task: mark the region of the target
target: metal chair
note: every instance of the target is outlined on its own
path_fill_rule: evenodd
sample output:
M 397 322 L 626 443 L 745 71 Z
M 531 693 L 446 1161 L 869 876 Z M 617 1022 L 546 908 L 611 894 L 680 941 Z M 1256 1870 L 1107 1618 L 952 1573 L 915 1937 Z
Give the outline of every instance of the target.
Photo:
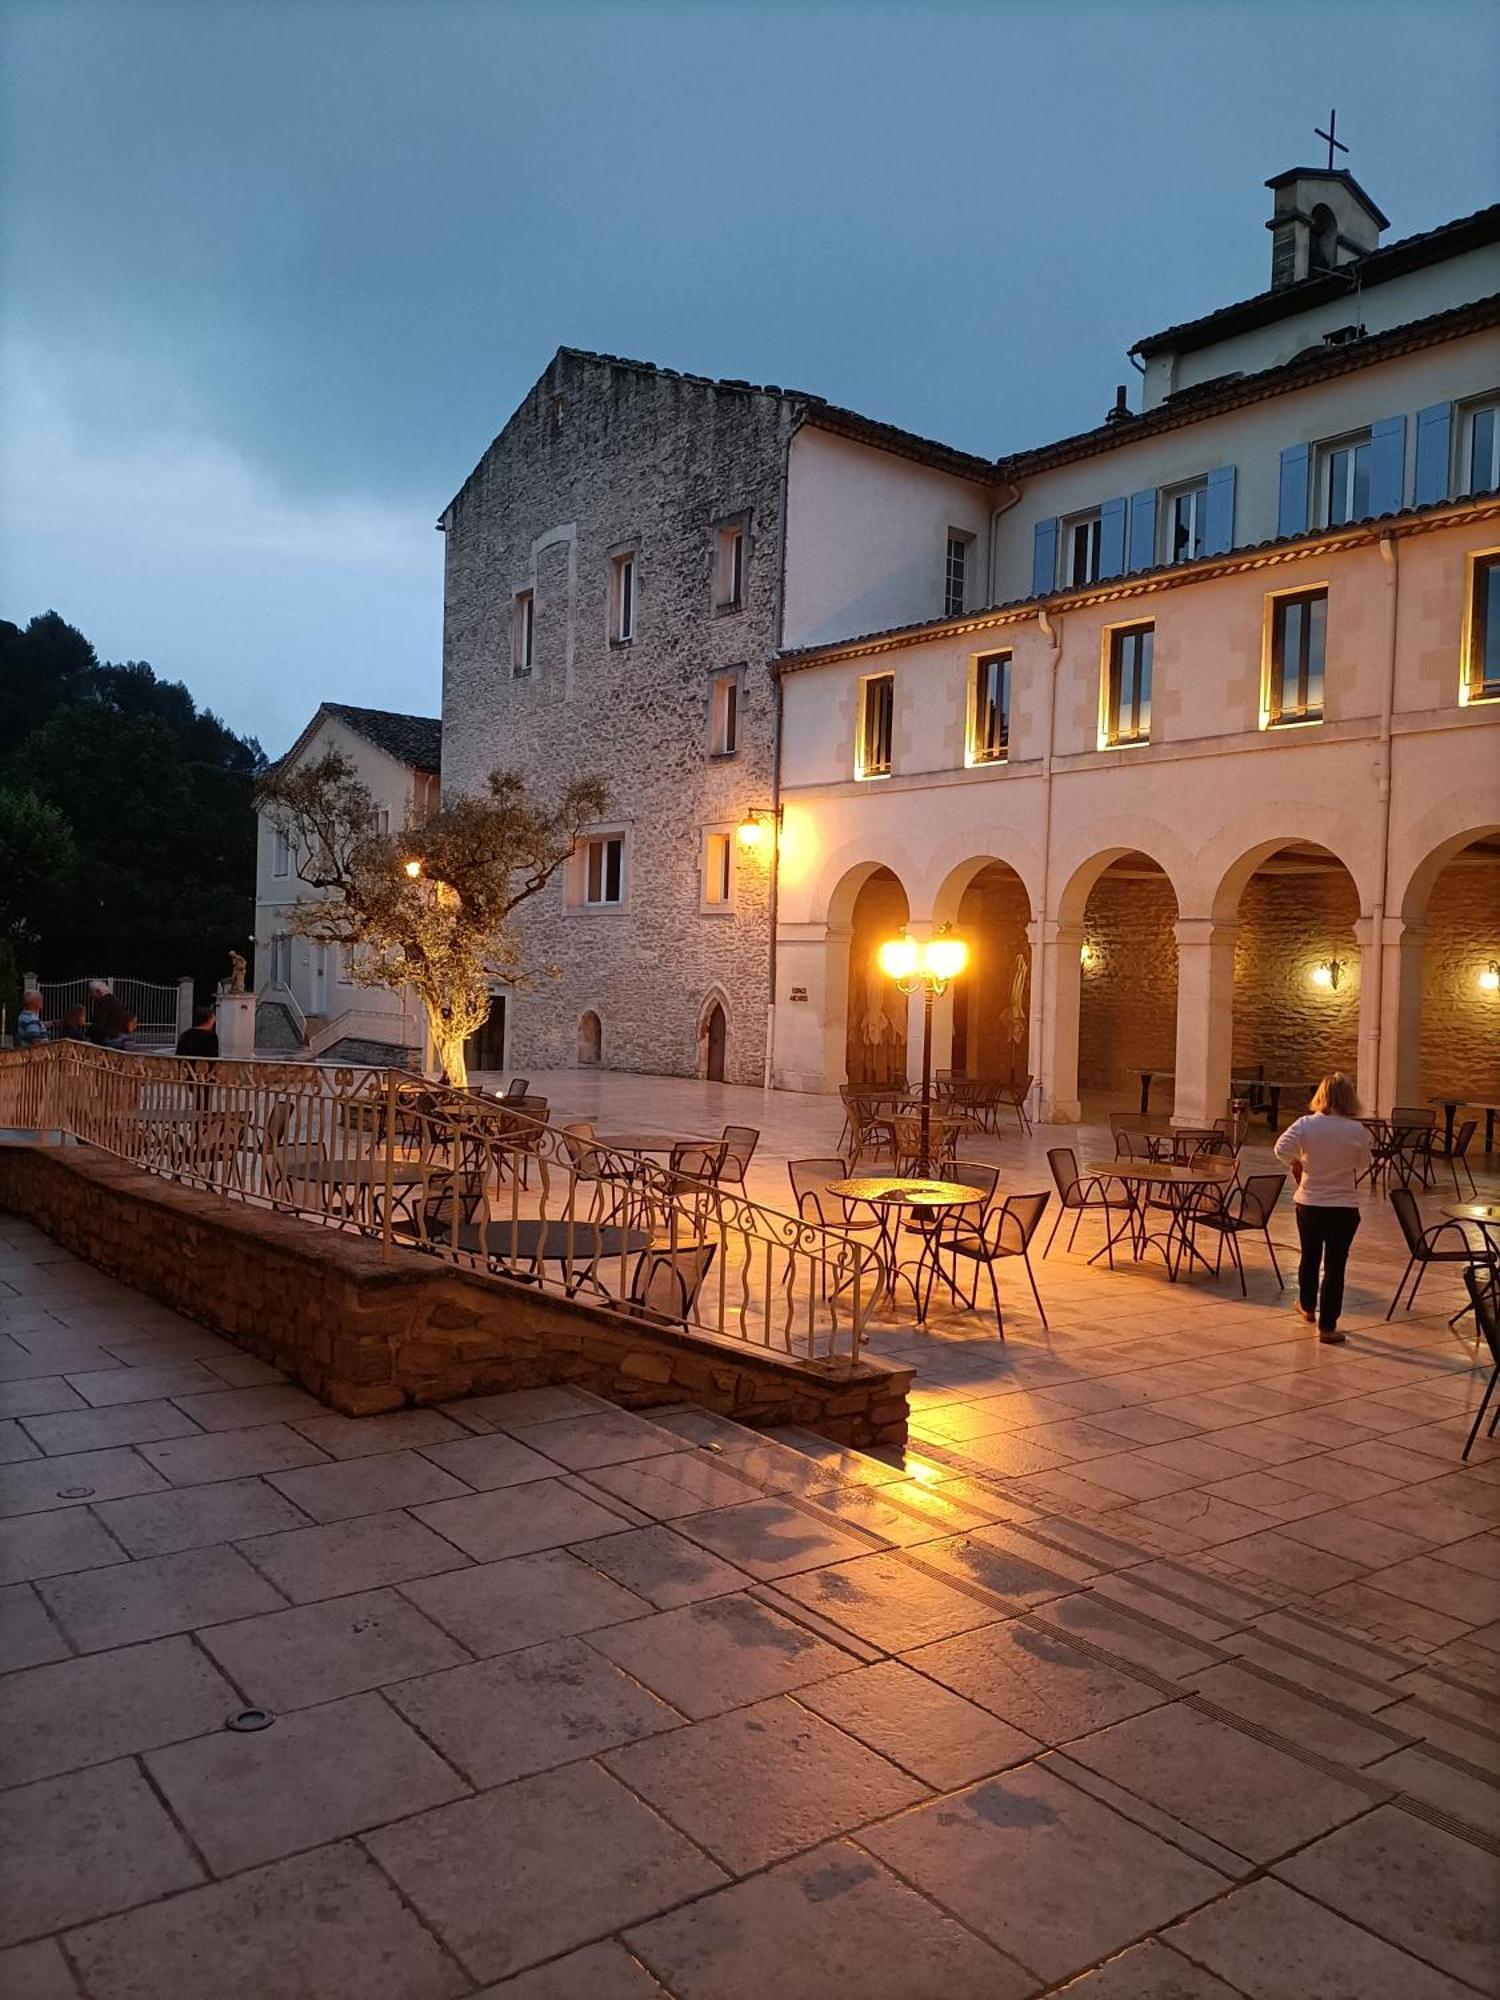
M 899 1113 L 890 1120 L 894 1163 L 897 1174 L 916 1172 L 921 1160 L 921 1114 Z M 945 1176 L 955 1154 L 958 1134 L 956 1125 L 935 1111 L 929 1114 L 929 1167 L 941 1167 Z
M 517 1103 L 528 1096 L 530 1085 L 529 1079 L 515 1075 L 508 1082 L 501 1101 L 509 1103 Z
M 1112 1244 L 1115 1235 L 1114 1218 L 1117 1211 L 1128 1217 L 1132 1207 L 1127 1199 L 1114 1197 L 1109 1183 L 1095 1175 L 1085 1180 L 1079 1174 L 1076 1155 L 1071 1147 L 1048 1149 L 1047 1159 L 1060 1199 L 1061 1204 L 1042 1254 L 1046 1258 L 1066 1214 L 1073 1213 L 1074 1221 L 1065 1247 L 1071 1252 L 1081 1220 L 1087 1212 L 1099 1212 L 1105 1216 L 1109 1267 L 1113 1269 Z
M 719 1181 L 744 1188 L 746 1172 L 756 1150 L 761 1135 L 759 1129 L 741 1125 L 727 1124 L 722 1129 L 723 1157 L 718 1176 Z
M 995 1102 L 998 1107 L 1005 1107 L 1015 1110 L 1022 1135 L 1029 1135 L 1032 1129 L 1026 1103 L 1033 1081 L 1033 1076 L 1029 1073 L 1017 1080 L 1001 1083 L 998 1087 Z
M 1433 1264 L 1467 1265 L 1486 1261 L 1474 1250 L 1461 1226 L 1451 1220 L 1429 1227 L 1424 1226 L 1416 1200 L 1409 1187 L 1403 1184 L 1390 1190 L 1391 1205 L 1409 1252 L 1409 1258 L 1385 1317 L 1389 1321 L 1401 1300 L 1408 1278 L 1417 1271 L 1404 1305 L 1406 1310 L 1411 1310 L 1423 1278 Z M 1438 1244 L 1449 1238 L 1456 1240 L 1458 1248 L 1437 1248 Z
M 876 1154 L 883 1149 L 894 1155 L 894 1136 L 891 1116 L 878 1110 L 870 1100 L 859 1097 L 846 1098 L 846 1126 L 850 1136 L 850 1168 L 857 1168 L 867 1151 Z
M 624 1158 L 594 1143 L 596 1128 L 590 1121 L 576 1121 L 561 1127 L 559 1134 L 560 1144 L 576 1185 L 594 1187 L 587 1219 L 591 1221 L 611 1221 L 630 1210 L 635 1170 Z
M 1430 1154 L 1432 1160 L 1444 1160 L 1450 1165 L 1456 1197 L 1460 1196 L 1459 1170 L 1460 1165 L 1469 1181 L 1471 1199 L 1477 1195 L 1477 1189 L 1467 1155 L 1478 1126 L 1478 1118 L 1469 1118 L 1457 1127 L 1450 1140 L 1445 1135 L 1435 1133 Z
M 1461 1456 L 1466 1463 L 1500 1376 L 1500 1274 L 1493 1266 L 1483 1267 L 1471 1264 L 1465 1271 L 1464 1278 L 1479 1329 L 1489 1349 L 1493 1367 Z M 1491 1418 L 1487 1435 L 1493 1438 L 1500 1415 L 1500 1403 Z
M 686 1327 L 687 1321 L 712 1263 L 717 1246 L 713 1243 L 694 1242 L 652 1246 L 640 1254 L 633 1272 L 630 1291 L 622 1307 L 634 1317 L 662 1325 Z
M 1024 1264 L 1043 1327 L 1049 1326 L 1029 1258 L 1029 1247 L 1052 1196 L 1047 1192 L 1012 1196 L 988 1213 L 978 1228 L 942 1236 L 933 1243 L 923 1315 L 935 1280 L 941 1274 L 941 1258 L 946 1254 L 952 1261 L 952 1271 L 944 1277 L 953 1292 L 971 1311 L 977 1303 L 977 1269 L 983 1265 L 990 1279 L 998 1332 L 1004 1338 L 1003 1316 L 995 1267 L 1007 1258 L 1019 1257 Z M 966 1298 L 958 1284 L 957 1267 L 960 1258 L 975 1264 L 976 1272 L 973 1291 Z
M 1209 1228 L 1218 1238 L 1213 1270 L 1218 1277 L 1226 1243 L 1241 1284 L 1242 1296 L 1247 1296 L 1246 1274 L 1237 1238 L 1244 1233 L 1259 1231 L 1264 1237 L 1279 1289 L 1286 1289 L 1269 1230 L 1272 1216 L 1285 1188 L 1287 1176 L 1280 1172 L 1251 1175 L 1240 1189 L 1206 1190 L 1208 1198 L 1191 1213 L 1191 1229 Z

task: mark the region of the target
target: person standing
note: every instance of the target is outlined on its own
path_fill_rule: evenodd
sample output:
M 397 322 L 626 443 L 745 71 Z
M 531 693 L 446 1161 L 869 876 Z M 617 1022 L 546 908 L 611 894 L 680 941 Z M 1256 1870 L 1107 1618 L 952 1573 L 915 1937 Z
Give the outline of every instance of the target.
M 1339 1329 L 1347 1259 L 1360 1222 L 1357 1182 L 1370 1163 L 1370 1133 L 1360 1120 L 1354 1082 L 1340 1071 L 1324 1076 L 1312 1096 L 1309 1113 L 1289 1126 L 1275 1142 L 1275 1156 L 1288 1166 L 1296 1183 L 1294 1202 L 1300 1244 L 1298 1313 L 1305 1322 L 1317 1325 L 1321 1342 L 1339 1345 L 1346 1337 Z
M 128 1014 L 124 1005 L 104 981 L 92 981 L 91 986 L 90 1039 L 98 1045 L 117 1048 L 123 1046 L 127 1031 Z
M 204 1057 L 217 1058 L 221 1052 L 216 1027 L 216 1008 L 210 1004 L 194 1007 L 192 1026 L 179 1036 L 175 1051 L 178 1057 Z
M 40 992 L 29 991 L 22 995 L 23 1005 L 16 1018 L 15 1040 L 18 1048 L 31 1048 L 46 1044 L 50 1038 L 43 1014 L 44 999 Z

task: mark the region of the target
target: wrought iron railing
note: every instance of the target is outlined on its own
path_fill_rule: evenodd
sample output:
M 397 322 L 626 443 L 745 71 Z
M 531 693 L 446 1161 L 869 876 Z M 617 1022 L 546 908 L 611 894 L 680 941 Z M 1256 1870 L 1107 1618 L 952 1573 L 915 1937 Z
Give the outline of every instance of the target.
M 805 1359 L 857 1356 L 879 1275 L 874 1251 L 851 1234 L 767 1207 L 735 1189 L 601 1146 L 587 1132 L 554 1126 L 524 1109 L 397 1071 L 367 1071 L 292 1063 L 192 1061 L 66 1043 L 0 1054 L 0 1128 L 67 1135 L 169 1180 L 378 1241 L 388 1260 L 415 1253 L 482 1277 L 587 1302 L 640 1323 L 670 1326 Z

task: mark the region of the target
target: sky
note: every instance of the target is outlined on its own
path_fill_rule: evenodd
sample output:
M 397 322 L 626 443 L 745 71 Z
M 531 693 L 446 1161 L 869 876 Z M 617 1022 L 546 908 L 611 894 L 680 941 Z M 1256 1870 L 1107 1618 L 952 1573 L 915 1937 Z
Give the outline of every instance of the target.
M 1131 372 L 1124 353 L 1142 335 L 1266 288 L 1270 174 L 1327 157 L 1313 131 L 1335 103 L 1350 165 L 1402 237 L 1500 199 L 1500 10 L 1489 0 L 946 4 L 946 0 L 784 5 L 761 0 L 552 0 L 0 0 L 0 617 L 58 609 L 110 659 L 143 658 L 279 754 L 323 698 L 436 713 L 441 689 L 441 510 L 561 343 L 628 355 L 699 373 L 793 386 L 975 452 L 998 455 L 1097 423 Z

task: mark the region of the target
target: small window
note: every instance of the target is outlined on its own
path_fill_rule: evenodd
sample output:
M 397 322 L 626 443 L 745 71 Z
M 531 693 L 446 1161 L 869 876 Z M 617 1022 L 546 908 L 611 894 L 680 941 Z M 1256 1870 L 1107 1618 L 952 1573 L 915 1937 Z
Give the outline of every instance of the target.
M 1109 635 L 1100 748 L 1115 747 L 1148 742 L 1150 735 L 1152 667 L 1154 626 L 1150 623 L 1113 629 Z
M 889 775 L 892 767 L 894 676 L 889 673 L 869 677 L 862 681 L 860 691 L 860 708 L 856 763 L 856 777 L 867 778 Z
M 1166 564 L 1190 561 L 1204 554 L 1207 493 L 1207 481 L 1197 481 L 1171 491 L 1164 498 L 1164 517 L 1162 559 Z
M 740 694 L 740 677 L 737 671 L 717 676 L 711 684 L 710 709 L 710 754 L 717 757 L 731 757 L 737 754 L 739 746 Z
M 1365 432 L 1325 446 L 1322 453 L 1322 517 L 1324 526 L 1335 527 L 1368 518 L 1371 513 L 1371 471 L 1372 447 L 1369 433 Z
M 1061 586 L 1065 588 L 1090 584 L 1098 580 L 1100 567 L 1102 522 L 1100 513 L 1095 510 L 1062 523 L 1062 567 Z
M 732 868 L 733 842 L 730 834 L 723 832 L 710 832 L 705 835 L 703 901 L 709 907 L 722 908 L 729 906 L 732 900 L 733 878 Z
M 1008 651 L 976 657 L 972 671 L 968 763 L 974 765 L 1004 761 L 1008 755 L 1009 731 L 1011 656 Z
M 1500 399 L 1473 407 L 1465 414 L 1461 492 L 1470 495 L 1481 495 L 1500 491 Z
M 628 643 L 634 639 L 636 606 L 636 565 L 634 553 L 627 553 L 615 557 L 612 562 L 611 593 L 611 637 L 617 643 Z
M 273 875 L 278 878 L 289 877 L 291 866 L 291 845 L 289 833 L 285 828 L 277 826 L 273 831 Z
M 1276 597 L 1272 600 L 1265 725 L 1277 726 L 1317 721 L 1322 719 L 1327 605 L 1326 591 L 1320 590 Z
M 533 590 L 528 589 L 516 593 L 513 601 L 512 632 L 513 673 L 518 676 L 529 674 L 533 670 L 535 654 L 535 598 Z
M 716 608 L 724 611 L 741 609 L 744 599 L 745 569 L 745 529 L 741 522 L 720 527 L 716 532 L 714 594 Z
M 624 840 L 622 835 L 607 835 L 586 840 L 583 844 L 583 864 L 581 874 L 581 900 L 585 907 L 607 907 L 620 905 L 623 900 L 623 858 Z
M 1500 698 L 1500 550 L 1478 556 L 1473 560 L 1464 677 L 1460 700 L 1466 703 Z
M 337 949 L 337 967 L 336 976 L 338 985 L 353 985 L 353 947 L 347 944 L 340 944 Z
M 390 812 L 388 807 L 381 806 L 372 809 L 369 816 L 368 830 L 371 835 L 377 838 L 386 838 L 390 831 Z
M 291 973 L 291 938 L 289 934 L 276 934 L 271 941 L 270 979 L 273 984 L 288 985 Z
M 958 533 L 950 532 L 947 539 L 944 598 L 944 617 L 962 616 L 966 608 L 967 566 L 972 537 Z

